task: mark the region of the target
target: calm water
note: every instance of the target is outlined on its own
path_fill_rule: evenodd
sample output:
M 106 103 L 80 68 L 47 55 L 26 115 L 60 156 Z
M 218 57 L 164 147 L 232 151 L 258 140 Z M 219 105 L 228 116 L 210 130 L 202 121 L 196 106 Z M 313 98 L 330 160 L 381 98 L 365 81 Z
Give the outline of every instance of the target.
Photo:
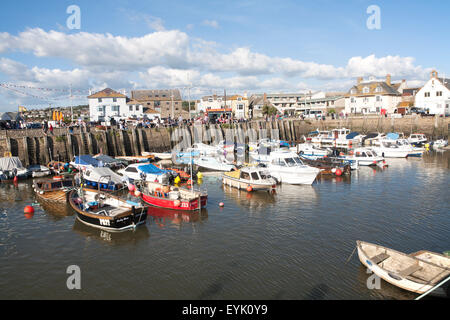
M 202 186 L 208 189 L 210 199 L 207 211 L 194 214 L 182 214 L 169 211 L 150 209 L 147 224 L 133 232 L 111 233 L 87 227 L 76 220 L 74 215 L 60 216 L 47 212 L 37 205 L 33 219 L 25 219 L 23 207 L 34 202 L 31 182 L 0 185 L 0 299 L 289 299 L 411 299 L 416 296 L 382 282 L 380 290 L 369 290 L 366 285 L 368 274 L 355 255 L 346 263 L 358 239 L 381 244 L 407 253 L 425 249 L 437 252 L 450 250 L 450 152 L 413 159 L 387 160 L 390 166 L 386 170 L 363 168 L 353 173 L 351 179 L 322 180 L 310 187 L 282 185 L 275 195 L 260 193 L 249 194 L 222 186 L 219 176 L 206 176 Z M 68 290 L 66 285 L 68 265 L 78 265 L 81 269 L 81 290 Z M 217 206 L 222 200 L 225 204 L 224 209 Z

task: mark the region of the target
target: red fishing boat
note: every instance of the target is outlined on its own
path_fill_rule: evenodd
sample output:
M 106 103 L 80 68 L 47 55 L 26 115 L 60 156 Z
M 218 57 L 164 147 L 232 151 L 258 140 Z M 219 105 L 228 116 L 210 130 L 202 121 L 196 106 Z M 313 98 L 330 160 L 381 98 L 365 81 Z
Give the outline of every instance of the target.
M 207 193 L 201 191 L 179 187 L 165 185 L 155 182 L 146 182 L 143 188 L 142 187 L 141 197 L 144 202 L 152 206 L 168 209 L 187 211 L 199 210 L 207 207 Z

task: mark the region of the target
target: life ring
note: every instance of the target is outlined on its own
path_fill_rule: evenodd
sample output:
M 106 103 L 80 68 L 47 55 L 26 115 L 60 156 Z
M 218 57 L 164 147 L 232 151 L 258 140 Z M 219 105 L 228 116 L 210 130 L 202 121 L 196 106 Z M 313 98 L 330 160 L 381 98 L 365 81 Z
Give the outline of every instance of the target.
M 63 176 L 55 176 L 54 175 L 53 180 L 62 180 L 63 178 Z

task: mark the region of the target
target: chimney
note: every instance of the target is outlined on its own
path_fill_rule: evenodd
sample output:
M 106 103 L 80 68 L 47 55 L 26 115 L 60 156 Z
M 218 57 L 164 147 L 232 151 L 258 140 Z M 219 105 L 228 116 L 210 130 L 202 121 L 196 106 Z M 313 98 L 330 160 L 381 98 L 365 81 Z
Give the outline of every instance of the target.
M 247 91 L 245 91 L 243 97 L 246 98 L 247 98 Z
M 362 84 L 363 78 L 364 77 L 359 77 L 357 80 L 357 81 L 358 86 L 361 82 Z
M 386 76 L 386 81 L 387 85 L 389 85 L 390 87 L 391 83 L 391 76 L 392 75 L 388 74 Z
M 436 78 L 437 80 L 438 76 L 438 72 L 435 70 L 434 69 L 431 73 L 431 78 Z
M 264 93 L 263 97 L 264 105 L 266 103 L 267 99 L 267 95 L 268 94 Z

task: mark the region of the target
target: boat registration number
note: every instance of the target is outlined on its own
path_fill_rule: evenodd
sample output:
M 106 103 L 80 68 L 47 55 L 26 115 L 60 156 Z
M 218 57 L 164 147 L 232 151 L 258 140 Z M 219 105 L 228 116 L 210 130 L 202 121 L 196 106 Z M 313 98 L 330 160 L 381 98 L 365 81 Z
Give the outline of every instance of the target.
M 99 219 L 100 223 L 100 225 L 106 226 L 110 226 L 110 221 L 106 219 Z

